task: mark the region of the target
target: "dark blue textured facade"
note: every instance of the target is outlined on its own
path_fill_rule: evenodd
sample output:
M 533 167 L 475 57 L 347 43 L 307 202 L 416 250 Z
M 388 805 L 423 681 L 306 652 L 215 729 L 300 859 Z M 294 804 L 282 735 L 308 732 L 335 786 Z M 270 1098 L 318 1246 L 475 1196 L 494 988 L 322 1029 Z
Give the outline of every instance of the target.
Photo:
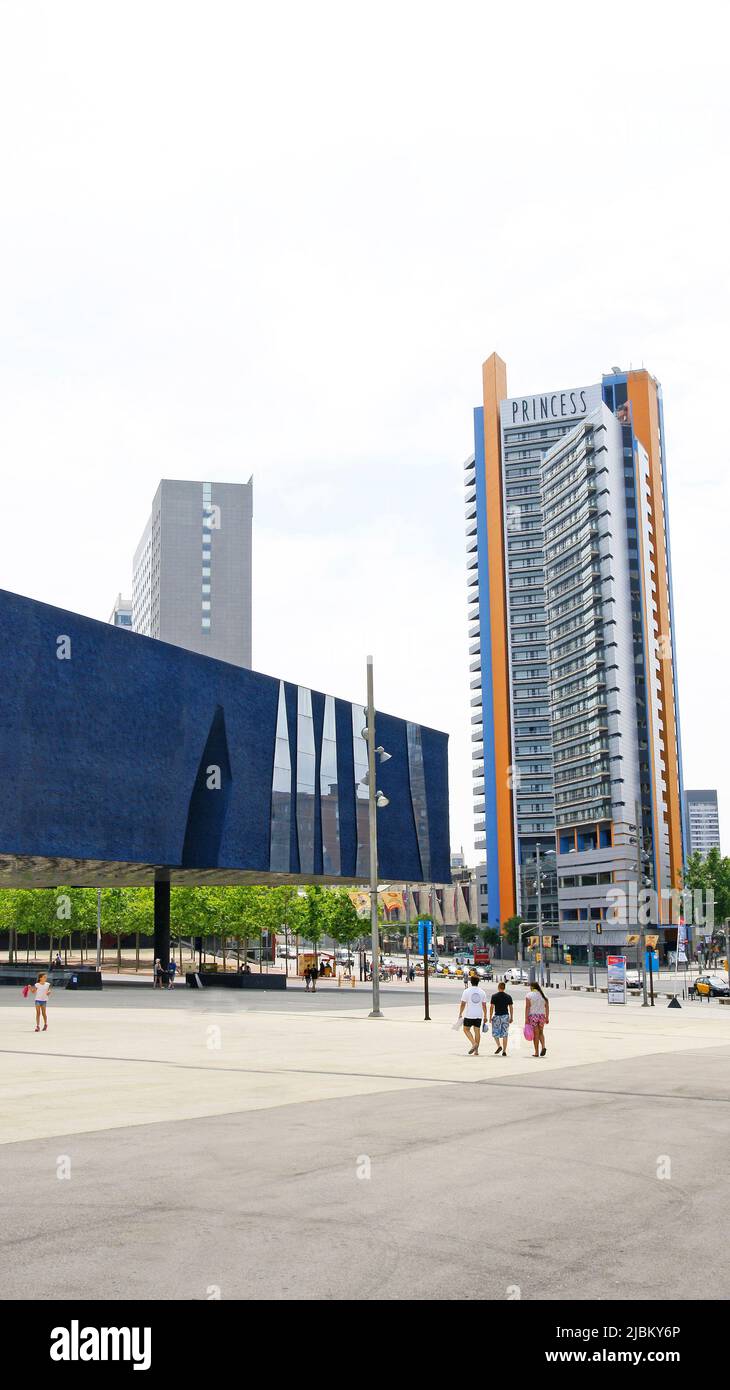
M 353 738 L 361 717 L 359 707 L 56 608 L 0 590 L 0 884 L 75 882 L 151 882 L 160 868 L 169 869 L 173 881 L 267 881 L 294 878 L 357 881 L 358 826 Z M 408 724 L 379 712 L 376 718 L 377 739 L 393 756 L 379 767 L 378 783 L 391 803 L 378 813 L 379 877 L 415 882 L 449 882 L 447 735 L 422 727 L 423 773 L 415 790 L 409 768 Z M 288 866 L 285 846 L 271 872 L 273 782 L 281 689 L 288 743 L 283 742 L 285 792 L 279 804 L 290 818 Z M 324 873 L 325 852 L 340 871 Z M 425 824 L 429 873 L 422 862 Z M 303 873 L 302 859 L 313 866 Z

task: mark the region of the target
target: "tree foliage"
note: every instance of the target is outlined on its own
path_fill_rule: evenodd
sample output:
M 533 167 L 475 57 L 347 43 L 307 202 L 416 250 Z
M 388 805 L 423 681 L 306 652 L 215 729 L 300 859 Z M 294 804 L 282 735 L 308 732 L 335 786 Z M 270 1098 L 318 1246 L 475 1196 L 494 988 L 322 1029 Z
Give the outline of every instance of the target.
M 206 886 L 171 888 L 171 937 L 178 940 L 199 936 L 238 940 L 259 940 L 264 932 L 281 936 L 285 930 L 316 945 L 326 934 L 345 946 L 360 937 L 364 928 L 345 889 L 309 885 L 303 892 L 294 885 L 252 885 Z M 36 935 L 42 939 L 60 942 L 76 933 L 95 933 L 97 921 L 97 889 L 62 886 L 56 889 L 0 889 L 0 931 L 16 930 L 19 936 Z M 103 888 L 101 896 L 102 933 L 116 936 L 118 947 L 124 937 L 152 935 L 154 928 L 154 897 L 152 887 L 117 888 Z
M 702 890 L 705 894 L 711 890 L 714 895 L 714 918 L 716 927 L 730 919 L 730 858 L 721 854 L 718 848 L 712 848 L 704 857 L 698 851 L 690 857 L 685 867 L 683 879 L 685 888 L 691 890 Z
M 520 929 L 523 924 L 523 918 L 519 915 L 515 915 L 508 918 L 503 924 L 503 934 L 508 943 L 512 947 L 516 947 L 520 940 Z

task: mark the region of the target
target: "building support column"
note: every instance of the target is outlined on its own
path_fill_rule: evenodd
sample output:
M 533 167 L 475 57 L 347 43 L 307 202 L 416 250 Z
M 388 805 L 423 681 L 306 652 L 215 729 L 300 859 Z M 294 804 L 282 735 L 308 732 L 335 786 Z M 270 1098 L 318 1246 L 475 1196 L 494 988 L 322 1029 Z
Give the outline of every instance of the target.
M 169 872 L 164 876 L 156 876 L 154 884 L 154 960 L 158 959 L 165 970 L 169 964 L 170 956 L 170 886 Z

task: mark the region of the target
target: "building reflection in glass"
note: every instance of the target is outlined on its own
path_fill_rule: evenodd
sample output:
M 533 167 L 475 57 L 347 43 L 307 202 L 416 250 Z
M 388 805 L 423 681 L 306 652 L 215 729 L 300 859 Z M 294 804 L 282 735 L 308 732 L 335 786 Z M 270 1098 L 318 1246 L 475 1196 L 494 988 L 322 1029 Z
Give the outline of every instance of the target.
M 333 697 L 325 696 L 320 773 L 321 815 L 323 859 L 323 874 L 340 875 L 339 801 L 337 775 L 337 752 L 335 706 Z
M 410 790 L 421 863 L 422 881 L 429 882 L 431 878 L 431 863 L 428 812 L 426 797 L 425 776 L 422 741 L 422 732 L 420 726 L 409 722 L 407 726 L 407 742 Z
M 270 859 L 270 871 L 275 872 L 290 872 L 291 792 L 291 761 L 284 685 L 280 681 L 279 688 L 278 707 L 272 789 Z
M 356 875 L 358 879 L 367 879 L 370 871 L 369 836 L 369 815 L 368 786 L 361 783 L 368 771 L 367 741 L 362 737 L 362 731 L 365 726 L 365 715 L 364 706 L 352 705 L 352 716 L 354 771 L 356 790 L 356 820 L 357 844 Z
M 315 786 L 315 742 L 311 692 L 308 688 L 298 687 L 297 708 L 297 787 L 296 810 L 300 865 L 300 873 L 305 874 L 314 874 Z

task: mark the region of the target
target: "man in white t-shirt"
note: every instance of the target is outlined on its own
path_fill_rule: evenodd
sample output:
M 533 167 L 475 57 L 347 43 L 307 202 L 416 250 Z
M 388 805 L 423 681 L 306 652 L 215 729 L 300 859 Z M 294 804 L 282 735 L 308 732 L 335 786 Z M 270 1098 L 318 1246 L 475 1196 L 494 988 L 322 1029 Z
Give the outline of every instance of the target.
M 463 1018 L 463 1029 L 471 1046 L 468 1055 L 478 1056 L 482 1025 L 486 1022 L 487 1014 L 487 998 L 486 994 L 479 984 L 478 976 L 473 975 L 468 986 L 462 992 L 459 1014 L 459 1018 Z

